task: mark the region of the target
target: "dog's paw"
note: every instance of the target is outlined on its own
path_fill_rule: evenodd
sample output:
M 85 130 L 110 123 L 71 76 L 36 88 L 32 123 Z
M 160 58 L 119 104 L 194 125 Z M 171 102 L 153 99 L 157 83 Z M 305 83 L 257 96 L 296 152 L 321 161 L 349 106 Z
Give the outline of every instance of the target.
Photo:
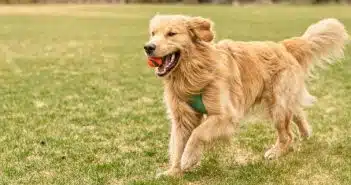
M 190 158 L 182 159 L 181 164 L 181 169 L 185 171 L 189 170 L 199 162 L 199 159 L 194 156 L 193 156 Z
M 282 155 L 282 152 L 280 148 L 275 146 L 273 146 L 273 147 L 266 151 L 264 155 L 264 158 L 268 160 L 272 160 L 276 159 Z
M 172 177 L 177 178 L 182 176 L 183 174 L 181 170 L 177 168 L 172 168 L 170 169 L 169 169 L 166 171 L 159 173 L 156 174 L 156 178 L 168 177 Z
M 301 135 L 304 140 L 308 140 L 312 135 L 312 128 L 309 124 L 306 130 L 306 133 L 302 133 Z
M 200 162 L 202 153 L 201 154 L 201 149 L 195 149 L 191 151 L 187 150 L 184 152 L 181 161 L 181 169 L 184 171 L 186 171 L 190 169 Z
M 265 152 L 264 157 L 265 159 L 269 160 L 273 160 L 278 158 L 283 155 L 284 155 L 290 151 L 292 149 L 291 142 L 289 142 L 285 144 L 276 144 L 270 148 L 270 149 Z

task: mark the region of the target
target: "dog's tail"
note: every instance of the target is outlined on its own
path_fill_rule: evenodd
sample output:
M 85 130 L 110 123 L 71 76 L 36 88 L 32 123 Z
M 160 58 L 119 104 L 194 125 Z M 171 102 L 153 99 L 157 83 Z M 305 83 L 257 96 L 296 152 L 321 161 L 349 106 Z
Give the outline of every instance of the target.
M 349 36 L 346 31 L 344 25 L 336 19 L 330 18 L 328 19 L 324 19 L 308 27 L 305 33 L 300 37 L 293 38 L 282 41 L 282 43 L 286 48 L 297 60 L 304 69 L 308 72 L 314 65 L 325 66 L 322 64 L 331 64 L 336 60 L 343 57 L 344 53 L 344 47 L 349 40 Z

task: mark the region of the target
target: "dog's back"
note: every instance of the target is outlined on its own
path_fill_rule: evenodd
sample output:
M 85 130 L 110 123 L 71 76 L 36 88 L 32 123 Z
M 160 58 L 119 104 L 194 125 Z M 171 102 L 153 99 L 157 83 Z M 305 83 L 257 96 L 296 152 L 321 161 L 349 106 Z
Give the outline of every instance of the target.
M 280 82 L 280 86 L 290 86 L 288 87 L 280 87 L 282 91 L 290 91 L 291 95 L 297 96 L 289 105 L 304 106 L 310 105 L 315 101 L 314 97 L 310 95 L 305 86 L 304 81 L 310 70 L 315 64 L 332 63 L 337 59 L 343 56 L 344 47 L 349 38 L 344 26 L 337 19 L 326 19 L 310 26 L 302 36 L 284 40 L 280 43 L 270 42 L 237 42 L 229 40 L 221 40 L 216 46 L 227 51 L 231 54 L 234 63 L 238 65 L 246 99 L 246 107 L 249 107 L 265 98 L 273 99 L 269 93 L 278 92 L 273 89 L 279 89 L 276 82 L 277 78 L 282 78 L 286 76 L 285 84 Z M 290 75 L 279 75 L 283 72 Z

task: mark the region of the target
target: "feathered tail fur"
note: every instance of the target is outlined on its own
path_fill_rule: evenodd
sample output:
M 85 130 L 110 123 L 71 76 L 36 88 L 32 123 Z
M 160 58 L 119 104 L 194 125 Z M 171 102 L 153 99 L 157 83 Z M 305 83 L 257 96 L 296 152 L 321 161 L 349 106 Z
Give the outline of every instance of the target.
M 339 20 L 332 18 L 324 19 L 308 27 L 304 34 L 300 37 L 293 38 L 282 41 L 282 43 L 286 48 L 297 60 L 304 69 L 305 69 L 308 74 L 310 70 L 314 65 L 322 66 L 327 63 L 332 63 L 338 59 L 343 57 L 345 44 L 349 41 L 349 36 L 346 31 L 344 26 Z

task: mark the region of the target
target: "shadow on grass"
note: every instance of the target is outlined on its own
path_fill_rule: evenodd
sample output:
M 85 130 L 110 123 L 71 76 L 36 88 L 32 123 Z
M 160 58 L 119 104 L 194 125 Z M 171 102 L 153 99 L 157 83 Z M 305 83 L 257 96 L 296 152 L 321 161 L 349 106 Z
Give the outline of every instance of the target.
M 272 177 L 275 179 L 280 179 L 281 175 L 278 168 L 273 164 L 268 164 L 262 160 L 255 162 L 249 163 L 242 165 L 238 165 L 234 164 L 226 167 L 224 167 L 218 163 L 215 159 L 211 159 L 206 161 L 196 170 L 192 172 L 188 172 L 184 177 L 186 179 L 192 182 L 196 181 L 200 181 L 203 179 L 215 179 L 213 184 L 238 184 L 242 185 L 249 184 L 264 184 L 273 180 Z
M 166 177 L 159 179 L 152 178 L 148 179 L 131 181 L 129 184 L 141 185 L 142 184 L 193 184 L 202 184 L 203 181 L 212 184 L 238 184 L 242 185 L 261 184 L 291 184 L 300 169 L 305 169 L 311 171 L 306 171 L 306 175 L 316 173 L 308 165 L 311 163 L 315 163 L 329 172 L 331 166 L 335 168 L 335 164 L 325 163 L 333 157 L 332 155 L 342 155 L 342 157 L 350 157 L 347 151 L 349 147 L 341 145 L 332 146 L 334 153 L 328 153 L 330 146 L 326 143 L 313 138 L 309 139 L 311 140 L 301 142 L 300 149 L 290 152 L 277 160 L 268 161 L 262 158 L 250 161 L 245 164 L 239 164 L 235 163 L 231 164 L 224 164 L 220 162 L 221 156 L 220 152 L 209 153 L 205 155 L 200 165 L 192 171 L 186 172 L 182 178 L 174 178 Z M 342 182 L 350 179 L 344 175 L 337 175 Z M 349 169 L 346 165 L 343 169 Z M 330 173 L 334 173 L 332 170 Z

